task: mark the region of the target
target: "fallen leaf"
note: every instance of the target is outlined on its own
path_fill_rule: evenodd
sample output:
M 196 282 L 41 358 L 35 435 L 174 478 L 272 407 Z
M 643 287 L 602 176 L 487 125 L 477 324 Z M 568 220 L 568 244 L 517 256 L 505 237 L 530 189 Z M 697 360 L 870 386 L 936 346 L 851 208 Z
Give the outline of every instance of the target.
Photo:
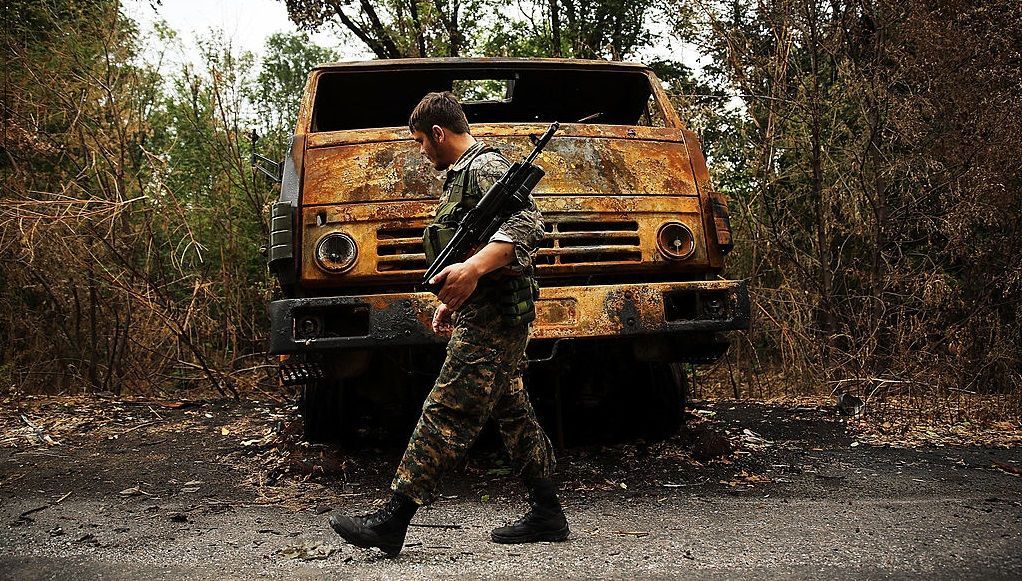
M 156 402 L 156 404 L 162 407 L 170 409 L 176 409 L 188 406 L 193 404 L 188 402 L 176 401 L 170 401 L 166 402 Z
M 320 560 L 325 559 L 338 550 L 332 545 L 310 541 L 287 546 L 279 552 L 284 558 L 307 560 Z

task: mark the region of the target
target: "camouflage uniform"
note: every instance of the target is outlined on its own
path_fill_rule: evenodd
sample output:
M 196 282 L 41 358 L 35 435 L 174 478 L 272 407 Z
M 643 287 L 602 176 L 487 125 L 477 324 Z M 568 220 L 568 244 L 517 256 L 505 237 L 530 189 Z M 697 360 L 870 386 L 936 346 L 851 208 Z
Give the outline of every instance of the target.
M 489 417 L 495 419 L 516 473 L 527 479 L 550 478 L 556 464 L 550 441 L 538 423 L 522 380 L 526 362 L 524 355 L 530 327 L 526 324 L 508 324 L 501 315 L 497 290 L 491 283 L 493 275 L 481 278 L 478 288 L 454 316 L 454 329 L 448 345 L 446 359 L 434 386 L 423 406 L 423 411 L 393 480 L 392 489 L 423 505 L 432 501 L 441 478 L 464 457 Z M 543 221 L 534 201 L 530 199 L 530 207 L 513 214 L 490 240 L 514 244 L 514 254 L 506 272 L 521 275 L 532 275 L 534 250 L 543 236 Z M 484 153 L 467 163 L 484 146 L 478 141 L 449 170 L 440 206 L 447 202 L 454 175 L 462 171 L 470 171 L 469 184 L 477 184 L 465 199 L 471 204 L 505 173 L 509 163 L 497 153 Z

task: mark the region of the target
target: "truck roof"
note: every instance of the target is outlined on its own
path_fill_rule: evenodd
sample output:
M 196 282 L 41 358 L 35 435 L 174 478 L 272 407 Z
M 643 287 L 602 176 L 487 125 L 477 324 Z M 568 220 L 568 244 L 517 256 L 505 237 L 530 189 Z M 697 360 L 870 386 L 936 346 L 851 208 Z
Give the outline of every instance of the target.
M 646 71 L 648 67 L 640 63 L 617 61 L 553 58 L 459 57 L 454 58 L 423 58 L 385 59 L 335 62 L 316 65 L 313 70 L 343 71 L 353 69 L 364 70 L 389 70 L 434 68 L 441 69 L 473 68 L 492 69 L 566 69 Z

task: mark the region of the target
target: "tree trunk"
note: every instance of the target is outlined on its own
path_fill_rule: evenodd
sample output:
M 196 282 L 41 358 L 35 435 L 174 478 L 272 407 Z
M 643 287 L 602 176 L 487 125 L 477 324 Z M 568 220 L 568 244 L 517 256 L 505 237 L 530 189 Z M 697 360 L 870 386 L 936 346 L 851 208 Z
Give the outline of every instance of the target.
M 552 50 L 552 56 L 557 57 L 562 57 L 561 44 L 561 26 L 558 0 L 549 0 Z
M 418 8 L 418 0 L 410 0 L 410 12 L 412 21 L 415 28 L 415 36 L 418 52 L 417 56 L 423 58 L 427 56 L 424 34 L 420 19 Z
M 823 338 L 823 368 L 829 371 L 831 364 L 831 345 L 835 327 L 835 322 L 832 301 L 833 272 L 831 270 L 832 259 L 829 239 L 829 218 L 828 205 L 822 185 L 821 106 L 819 79 L 820 70 L 819 65 L 820 49 L 818 0 L 808 0 L 807 15 L 810 51 L 810 73 L 812 77 L 812 91 L 810 97 L 810 142 L 811 186 L 816 221 L 817 255 L 819 266 L 820 303 Z

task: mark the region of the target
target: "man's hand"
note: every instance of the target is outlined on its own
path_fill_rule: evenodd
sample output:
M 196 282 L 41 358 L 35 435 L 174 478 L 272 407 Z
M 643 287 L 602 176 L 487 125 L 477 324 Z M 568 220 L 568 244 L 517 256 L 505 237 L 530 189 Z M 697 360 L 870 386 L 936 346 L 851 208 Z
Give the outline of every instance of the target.
M 452 316 L 454 311 L 445 304 L 440 304 L 436 310 L 432 322 L 432 329 L 435 334 L 445 336 L 450 336 L 453 331 L 453 327 Z
M 513 243 L 495 241 L 489 243 L 462 263 L 456 263 L 446 267 L 428 282 L 434 285 L 443 284 L 437 295 L 438 299 L 452 310 L 457 310 L 469 297 L 476 288 L 479 278 L 486 274 L 509 264 L 513 253 Z
M 479 279 L 483 274 L 472 264 L 466 263 L 456 263 L 448 266 L 430 280 L 430 284 L 443 284 L 437 295 L 439 301 L 453 311 L 458 309 L 469 298 L 476 288 Z

